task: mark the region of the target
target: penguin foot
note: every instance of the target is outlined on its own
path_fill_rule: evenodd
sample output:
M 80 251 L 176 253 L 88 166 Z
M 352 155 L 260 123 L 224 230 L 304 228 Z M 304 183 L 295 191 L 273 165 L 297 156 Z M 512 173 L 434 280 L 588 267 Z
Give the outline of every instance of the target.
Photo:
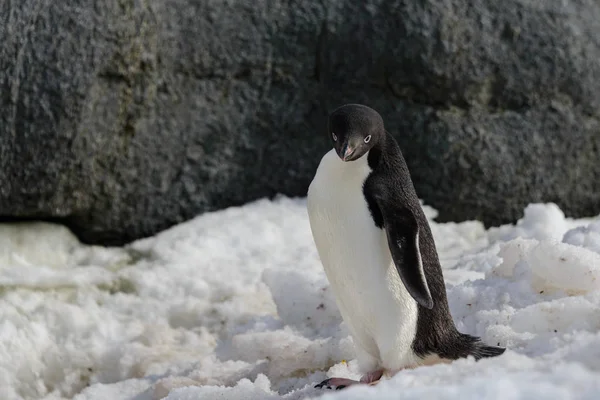
M 340 390 L 348 386 L 359 384 L 361 384 L 361 382 L 355 380 L 344 378 L 337 378 L 329 378 L 314 386 L 319 389 L 322 388 L 333 390 Z
M 379 380 L 383 375 L 384 370 L 376 370 L 366 374 L 361 377 L 360 381 L 344 378 L 330 378 L 323 381 L 314 387 L 317 388 L 324 388 L 329 389 L 340 390 L 348 386 L 360 384 L 373 385 L 377 384 Z
M 361 383 L 367 384 L 371 385 L 376 384 L 383 375 L 384 371 L 381 369 L 379 370 L 373 371 L 366 374 L 361 377 L 360 382 Z

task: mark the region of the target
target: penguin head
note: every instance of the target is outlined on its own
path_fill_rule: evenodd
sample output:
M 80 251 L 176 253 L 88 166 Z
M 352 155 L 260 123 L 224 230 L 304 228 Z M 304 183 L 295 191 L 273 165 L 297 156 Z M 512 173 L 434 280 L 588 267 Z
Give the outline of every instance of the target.
M 334 148 L 342 161 L 353 161 L 359 159 L 364 155 L 384 137 L 385 133 L 383 120 L 379 113 L 372 109 L 366 106 L 358 104 L 346 104 L 334 110 L 329 116 L 328 126 L 330 137 L 333 143 Z

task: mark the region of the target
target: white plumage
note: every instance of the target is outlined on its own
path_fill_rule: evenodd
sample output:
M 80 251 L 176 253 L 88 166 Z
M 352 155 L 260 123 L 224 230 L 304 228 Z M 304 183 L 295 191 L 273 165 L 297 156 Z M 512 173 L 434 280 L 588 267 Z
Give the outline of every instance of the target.
M 352 333 L 361 370 L 368 372 L 379 369 L 397 371 L 404 367 L 417 365 L 423 362 L 412 350 L 411 345 L 415 336 L 418 311 L 416 302 L 410 295 L 403 284 L 391 257 L 385 232 L 375 226 L 363 194 L 363 183 L 371 171 L 368 165 L 368 153 L 355 161 L 343 162 L 332 149 L 322 159 L 308 191 L 308 211 L 311 229 L 318 252 L 342 316 Z

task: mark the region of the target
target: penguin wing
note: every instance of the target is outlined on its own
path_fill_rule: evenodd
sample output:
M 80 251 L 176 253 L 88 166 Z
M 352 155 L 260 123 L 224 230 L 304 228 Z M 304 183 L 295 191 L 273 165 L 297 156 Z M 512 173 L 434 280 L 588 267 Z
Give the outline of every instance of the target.
M 398 272 L 407 290 L 414 299 L 422 306 L 429 309 L 433 308 L 433 300 L 425 276 L 419 245 L 419 226 L 416 218 L 412 211 L 406 207 L 402 206 L 380 206 L 384 225 L 386 232 L 389 248 L 394 262 Z

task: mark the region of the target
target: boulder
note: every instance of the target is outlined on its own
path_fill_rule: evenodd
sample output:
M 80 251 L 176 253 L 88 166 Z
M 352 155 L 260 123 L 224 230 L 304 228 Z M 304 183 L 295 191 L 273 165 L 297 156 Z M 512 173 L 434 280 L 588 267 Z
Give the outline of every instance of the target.
M 51 2 L 23 0 L 0 3 L 0 48 L 0 218 L 7 220 L 37 219 L 64 222 L 83 242 L 113 245 L 144 237 L 201 213 L 276 195 L 304 196 L 321 157 L 330 147 L 325 123 L 328 112 L 342 104 L 355 101 L 378 109 L 403 148 L 419 197 L 439 211 L 438 221 L 456 221 L 475 218 L 494 225 L 518 219 L 527 203 L 553 201 L 573 218 L 600 213 L 600 4 L 595 0 L 509 0 L 501 3 L 482 0 L 317 1 L 127 0 Z

